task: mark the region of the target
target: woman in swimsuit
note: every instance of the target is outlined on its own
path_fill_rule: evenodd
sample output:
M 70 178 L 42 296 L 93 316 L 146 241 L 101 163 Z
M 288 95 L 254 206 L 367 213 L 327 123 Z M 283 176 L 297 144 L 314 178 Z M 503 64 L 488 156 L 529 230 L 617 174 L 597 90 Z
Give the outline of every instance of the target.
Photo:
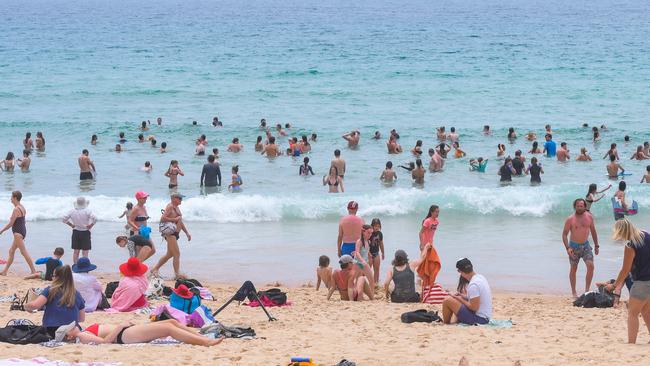
M 340 192 L 344 192 L 343 182 L 341 178 L 338 174 L 338 170 L 335 166 L 331 166 L 328 175 L 323 177 L 323 185 L 328 185 L 329 189 L 328 193 L 339 193 L 339 186 L 340 188 Z
M 603 193 L 611 188 L 611 184 L 607 187 L 604 189 L 600 191 L 597 190 L 597 185 L 595 184 L 590 184 L 589 189 L 588 187 L 588 192 L 585 199 L 586 203 L 586 210 L 589 211 L 592 204 L 600 200 L 605 196 Z M 596 197 L 597 194 L 600 194 L 600 196 Z
M 149 218 L 145 205 L 149 196 L 146 192 L 138 191 L 135 196 L 137 203 L 131 210 L 127 217 L 127 222 L 130 228 L 130 236 L 138 233 L 141 226 L 147 226 L 147 222 Z
M 240 187 L 243 185 L 243 181 L 241 177 L 238 173 L 238 165 L 234 165 L 236 166 L 233 166 L 231 171 L 232 173 L 231 177 L 232 179 L 231 183 L 228 187 L 228 189 L 232 192 L 241 192 L 242 188 Z
M 11 197 L 11 201 L 14 206 L 13 212 L 7 225 L 0 230 L 0 235 L 10 228 L 12 229 L 13 237 L 13 241 L 10 248 L 6 264 L 4 270 L 0 274 L 1 276 L 6 276 L 10 267 L 12 264 L 14 259 L 15 251 L 19 250 L 21 254 L 30 268 L 32 274 L 36 273 L 32 258 L 27 251 L 25 245 L 24 240 L 26 236 L 26 229 L 25 220 L 26 210 L 20 202 L 22 198 L 22 193 L 19 191 L 13 191 Z
M 189 328 L 181 325 L 178 321 L 171 319 L 167 320 L 135 325 L 131 323 L 117 325 L 93 324 L 87 327 L 82 331 L 73 323 L 60 327 L 57 331 L 57 340 L 66 341 L 75 341 L 78 339 L 79 343 L 86 344 L 90 343 L 99 344 L 123 344 L 146 343 L 156 339 L 170 337 L 176 340 L 190 345 L 209 346 L 213 346 L 222 342 L 224 338 L 213 339 L 200 335 L 194 332 Z
M 24 146 L 24 149 L 28 150 L 32 150 L 34 147 L 33 141 L 31 138 L 31 132 L 27 132 L 25 138 L 23 142 Z
M 36 137 L 35 144 L 37 151 L 42 152 L 46 151 L 45 150 L 45 140 L 42 132 L 38 131 L 40 132 L 37 132 Z
M 422 154 L 422 144 L 423 144 L 422 140 L 417 140 L 416 143 L 415 147 L 411 150 L 412 154 L 416 156 L 416 157 L 420 157 Z
M 534 141 L 532 145 L 532 147 L 530 151 L 528 152 L 531 154 L 541 154 L 542 152 L 542 151 L 538 146 L 538 142 L 536 141 Z
M 314 175 L 312 168 L 309 164 L 310 159 L 308 157 L 304 157 L 303 162 L 299 169 L 299 175 L 301 176 L 305 176 Z
M 178 165 L 178 161 L 176 160 L 172 160 L 168 169 L 165 174 L 165 176 L 169 178 L 169 186 L 168 184 L 169 189 L 173 189 L 177 187 L 178 185 L 178 175 L 184 176 L 183 172 Z
M 7 153 L 5 160 L 1 161 L 0 164 L 0 168 L 2 168 L 6 171 L 11 172 L 14 170 L 14 164 L 15 166 L 14 159 L 15 157 L 13 151 L 12 153 L 11 151 Z
M 311 151 L 311 146 L 306 135 L 302 135 L 301 140 L 302 138 L 301 148 L 303 153 L 306 153 Z
M 262 142 L 262 136 L 257 136 L 257 139 L 255 145 L 255 150 L 256 152 L 260 152 L 263 150 L 264 146 L 264 145 Z

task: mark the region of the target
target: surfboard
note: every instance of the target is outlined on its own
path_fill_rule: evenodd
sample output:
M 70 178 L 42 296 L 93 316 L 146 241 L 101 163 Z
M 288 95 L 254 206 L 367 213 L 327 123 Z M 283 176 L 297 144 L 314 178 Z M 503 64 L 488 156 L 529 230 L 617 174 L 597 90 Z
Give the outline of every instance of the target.
M 633 200 L 631 205 L 629 206 L 627 210 L 624 210 L 619 201 L 614 198 L 610 199 L 612 200 L 613 211 L 620 214 L 627 215 L 636 215 L 638 212 L 638 206 L 637 202 Z

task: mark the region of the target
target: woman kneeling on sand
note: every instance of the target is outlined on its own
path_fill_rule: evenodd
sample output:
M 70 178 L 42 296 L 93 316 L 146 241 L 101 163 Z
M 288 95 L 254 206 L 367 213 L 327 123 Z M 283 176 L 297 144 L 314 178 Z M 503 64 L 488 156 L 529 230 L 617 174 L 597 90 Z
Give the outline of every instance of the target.
M 93 324 L 82 330 L 77 327 L 75 322 L 59 327 L 56 332 L 55 340 L 59 342 L 66 341 L 77 341 L 83 344 L 93 343 L 95 344 L 108 343 L 123 344 L 146 343 L 161 338 L 171 337 L 176 340 L 190 345 L 213 346 L 222 342 L 223 338 L 215 339 L 208 338 L 195 333 L 188 328 L 183 326 L 176 320 L 166 320 L 157 322 L 134 325 L 130 323 L 119 325 L 107 325 Z

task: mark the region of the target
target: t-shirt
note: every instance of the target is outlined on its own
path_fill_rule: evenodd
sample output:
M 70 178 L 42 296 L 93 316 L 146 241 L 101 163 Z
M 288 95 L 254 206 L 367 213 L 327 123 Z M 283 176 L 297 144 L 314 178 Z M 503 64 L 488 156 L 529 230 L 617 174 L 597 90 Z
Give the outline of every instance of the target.
M 484 276 L 479 274 L 475 274 L 470 281 L 467 287 L 467 293 L 470 300 L 477 297 L 480 297 L 480 303 L 479 308 L 476 312 L 476 315 L 489 320 L 492 316 L 492 299 L 491 290 L 487 281 Z
M 421 238 L 421 245 L 433 242 L 433 238 L 435 233 L 437 229 L 438 223 L 439 223 L 438 218 L 429 217 L 423 221 L 422 225 L 424 229 Z
M 512 172 L 508 166 L 507 165 L 503 165 L 500 169 L 500 180 L 501 182 L 508 181 L 512 181 Z
M 217 186 L 221 184 L 221 175 L 220 168 L 218 163 L 205 163 L 202 169 L 201 181 L 205 186 L 209 187 L 213 187 Z
M 522 175 L 523 173 L 524 167 L 524 163 L 518 158 L 516 158 L 512 160 L 513 169 L 514 168 L 515 170 L 517 175 Z
M 69 324 L 73 321 L 79 322 L 79 311 L 85 309 L 85 301 L 79 292 L 75 291 L 76 295 L 75 299 L 75 303 L 73 307 L 65 307 L 60 305 L 59 302 L 62 296 L 59 294 L 45 305 L 42 323 L 44 327 L 57 327 Z M 46 287 L 41 293 L 42 296 L 48 297 L 49 295 L 50 287 Z
M 546 150 L 547 157 L 555 157 L 556 155 L 556 144 L 554 141 L 550 140 L 544 143 L 544 147 Z
M 102 299 L 102 286 L 96 278 L 96 277 L 88 273 L 74 273 L 73 276 L 75 287 L 85 301 L 85 312 L 92 312 L 96 310 L 98 305 Z
M 633 249 L 635 253 L 632 269 L 632 274 L 634 281 L 650 281 L 650 234 L 644 231 L 643 233 L 644 237 L 644 241 L 643 245 L 637 246 L 632 245 L 628 242 L 627 246 Z

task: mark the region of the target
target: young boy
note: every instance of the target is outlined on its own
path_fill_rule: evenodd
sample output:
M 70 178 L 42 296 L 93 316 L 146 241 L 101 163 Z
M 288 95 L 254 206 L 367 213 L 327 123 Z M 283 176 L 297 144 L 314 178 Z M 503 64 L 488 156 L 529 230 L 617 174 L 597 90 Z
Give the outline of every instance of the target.
M 25 277 L 24 279 L 39 279 L 47 281 L 51 281 L 54 272 L 57 267 L 64 265 L 60 259 L 64 254 L 64 249 L 60 247 L 56 247 L 53 253 L 53 257 L 46 257 L 38 259 L 35 262 L 36 265 L 45 264 L 46 266 L 46 270 L 31 274 Z
M 142 235 L 137 234 L 130 237 L 124 236 L 120 236 L 116 237 L 116 244 L 120 247 L 124 248 L 125 246 L 129 252 L 129 257 L 136 257 L 142 262 L 146 261 L 150 257 L 155 253 L 155 250 L 150 239 Z
M 650 183 L 650 166 L 649 164 L 646 168 L 646 173 L 642 178 L 641 182 L 639 183 Z
M 380 180 L 385 183 L 393 183 L 395 179 L 396 180 L 397 180 L 397 176 L 395 172 L 392 169 L 393 165 L 391 161 L 386 162 L 386 168 L 382 173 L 380 177 Z
M 319 266 L 316 270 L 317 278 L 316 290 L 318 291 L 320 287 L 321 282 L 323 282 L 325 288 L 329 288 L 332 278 L 332 269 L 333 268 L 329 267 L 330 261 L 329 257 L 325 255 L 319 256 Z

